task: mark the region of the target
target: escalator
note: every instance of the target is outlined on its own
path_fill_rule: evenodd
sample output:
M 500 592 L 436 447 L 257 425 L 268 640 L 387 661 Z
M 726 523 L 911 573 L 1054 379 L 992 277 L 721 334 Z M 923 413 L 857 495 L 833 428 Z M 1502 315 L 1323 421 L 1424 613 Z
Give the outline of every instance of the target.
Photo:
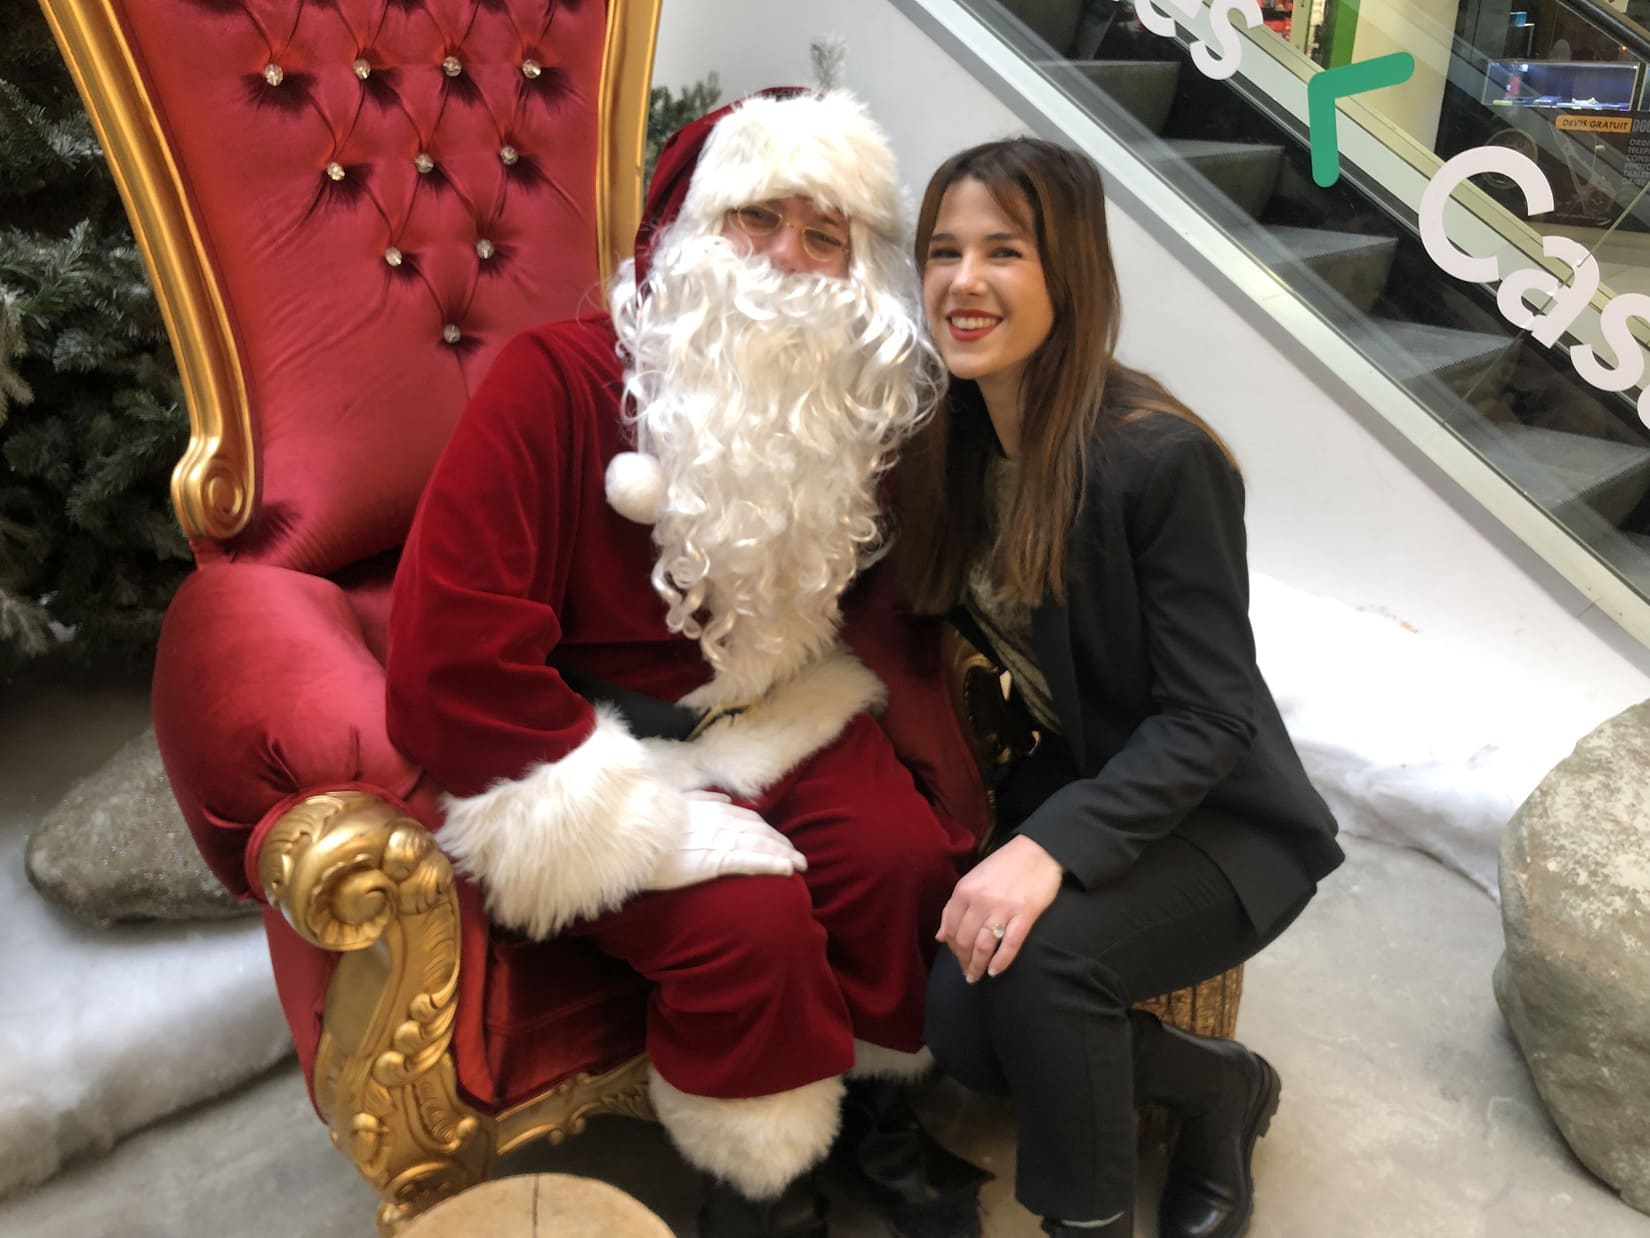
M 1620 58 L 1614 68 L 1539 75 L 1524 60 L 1500 61 L 1462 36 L 1476 11 L 1464 0 L 1442 48 L 1416 49 L 1416 61 L 1449 62 L 1425 103 L 1438 111 L 1424 142 L 1365 107 L 1342 107 L 1359 118 L 1350 141 L 1343 115 L 1341 176 L 1327 187 L 1314 178 L 1304 84 L 1324 70 L 1266 27 L 1244 33 L 1243 70 L 1218 80 L 1202 70 L 1191 50 L 1199 37 L 1214 46 L 1209 9 L 1179 14 L 1172 38 L 1153 33 L 1132 4 L 1107 0 L 964 0 L 967 9 L 1276 277 L 1301 301 L 1570 537 L 1641 605 L 1650 598 L 1650 434 L 1635 405 L 1636 390 L 1602 390 L 1579 374 L 1570 349 L 1590 344 L 1605 367 L 1619 361 L 1604 344 L 1600 316 L 1615 294 L 1650 285 L 1650 215 L 1644 181 L 1619 142 L 1600 151 L 1587 146 L 1601 124 L 1618 129 L 1636 119 L 1650 38 L 1613 13 L 1601 35 Z M 1429 256 L 1418 221 L 1421 191 L 1447 158 L 1475 144 L 1516 148 L 1558 182 L 1560 227 L 1524 217 L 1520 190 L 1507 178 L 1481 175 L 1466 192 L 1478 231 L 1525 266 L 1542 266 L 1560 286 L 1572 278 L 1570 265 L 1542 252 L 1544 234 L 1566 235 L 1593 252 L 1617 287 L 1603 286 L 1564 336 L 1546 348 L 1498 309 L 1496 285 L 1457 280 Z M 1621 98 L 1569 99 L 1552 108 L 1491 96 L 1508 88 L 1504 64 L 1526 64 L 1525 82 L 1633 83 Z M 1575 184 L 1560 179 L 1580 150 L 1607 172 Z M 1650 341 L 1650 320 L 1628 320 L 1639 341 Z M 1545 299 L 1537 292 L 1525 307 L 1540 313 Z M 1564 123 L 1559 117 L 1607 117 Z

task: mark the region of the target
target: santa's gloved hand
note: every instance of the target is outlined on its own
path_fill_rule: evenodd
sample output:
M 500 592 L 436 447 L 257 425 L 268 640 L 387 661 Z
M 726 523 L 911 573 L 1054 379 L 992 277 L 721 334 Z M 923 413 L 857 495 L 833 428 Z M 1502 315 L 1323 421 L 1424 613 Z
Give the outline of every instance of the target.
M 806 858 L 782 835 L 753 811 L 733 804 L 727 795 L 708 791 L 685 792 L 686 823 L 678 839 L 660 855 L 658 864 L 643 888 L 650 890 L 676 889 L 731 875 L 768 875 L 787 876 L 806 870 Z

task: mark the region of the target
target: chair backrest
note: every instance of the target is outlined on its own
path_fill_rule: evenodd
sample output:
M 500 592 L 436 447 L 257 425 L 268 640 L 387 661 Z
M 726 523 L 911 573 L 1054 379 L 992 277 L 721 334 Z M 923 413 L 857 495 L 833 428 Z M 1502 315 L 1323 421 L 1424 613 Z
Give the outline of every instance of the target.
M 601 305 L 603 279 L 630 244 L 639 213 L 641 160 L 659 0 L 42 0 L 113 166 L 178 354 L 193 427 L 191 447 L 175 473 L 172 498 L 199 560 L 224 556 L 325 574 L 402 544 L 419 492 L 461 408 L 501 344 L 526 325 Z

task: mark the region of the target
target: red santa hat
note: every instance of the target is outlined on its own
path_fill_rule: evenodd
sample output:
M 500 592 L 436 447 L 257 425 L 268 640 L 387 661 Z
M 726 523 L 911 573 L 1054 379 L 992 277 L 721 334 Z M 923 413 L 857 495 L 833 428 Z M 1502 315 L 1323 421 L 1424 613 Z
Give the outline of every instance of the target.
M 799 194 L 848 216 L 854 250 L 864 252 L 868 244 L 904 245 L 904 212 L 895 159 L 887 137 L 860 101 L 843 91 L 818 92 L 798 87 L 768 88 L 689 123 L 666 141 L 656 164 L 636 242 L 634 279 L 644 283 L 659 234 L 677 222 L 705 235 L 719 231 L 728 209 Z M 605 481 L 609 502 L 620 514 L 640 523 L 654 523 L 663 502 L 665 484 L 658 462 L 650 456 L 624 451 L 611 460 Z
M 818 92 L 798 87 L 769 88 L 708 114 L 682 128 L 666 142 L 657 161 L 636 243 L 636 279 L 644 280 L 657 234 L 680 218 L 707 233 L 719 230 L 724 212 L 732 208 L 791 195 L 808 196 L 895 244 L 904 243 L 903 212 L 895 159 L 887 138 L 860 101 L 843 91 Z

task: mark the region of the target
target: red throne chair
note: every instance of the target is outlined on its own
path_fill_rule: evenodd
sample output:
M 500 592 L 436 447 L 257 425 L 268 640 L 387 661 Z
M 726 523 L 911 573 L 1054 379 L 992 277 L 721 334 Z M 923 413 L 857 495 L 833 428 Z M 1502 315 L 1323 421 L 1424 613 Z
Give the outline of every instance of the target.
M 204 857 L 229 888 L 262 901 L 278 991 L 315 1104 L 336 1142 L 378 1191 L 383 1232 L 483 1176 L 491 1158 L 536 1135 L 560 1140 L 596 1109 L 646 1113 L 640 986 L 626 973 L 573 943 L 519 944 L 565 996 L 539 1025 L 514 1026 L 511 993 L 483 994 L 485 936 L 479 899 L 455 878 L 428 833 L 439 823 L 438 790 L 385 737 L 382 660 L 390 579 L 421 488 L 463 405 L 500 346 L 523 327 L 591 307 L 635 231 L 657 0 L 42 0 L 102 140 L 147 261 L 180 365 L 194 434 L 174 477 L 173 500 L 198 562 L 168 612 L 154 677 L 154 717 L 169 777 Z

